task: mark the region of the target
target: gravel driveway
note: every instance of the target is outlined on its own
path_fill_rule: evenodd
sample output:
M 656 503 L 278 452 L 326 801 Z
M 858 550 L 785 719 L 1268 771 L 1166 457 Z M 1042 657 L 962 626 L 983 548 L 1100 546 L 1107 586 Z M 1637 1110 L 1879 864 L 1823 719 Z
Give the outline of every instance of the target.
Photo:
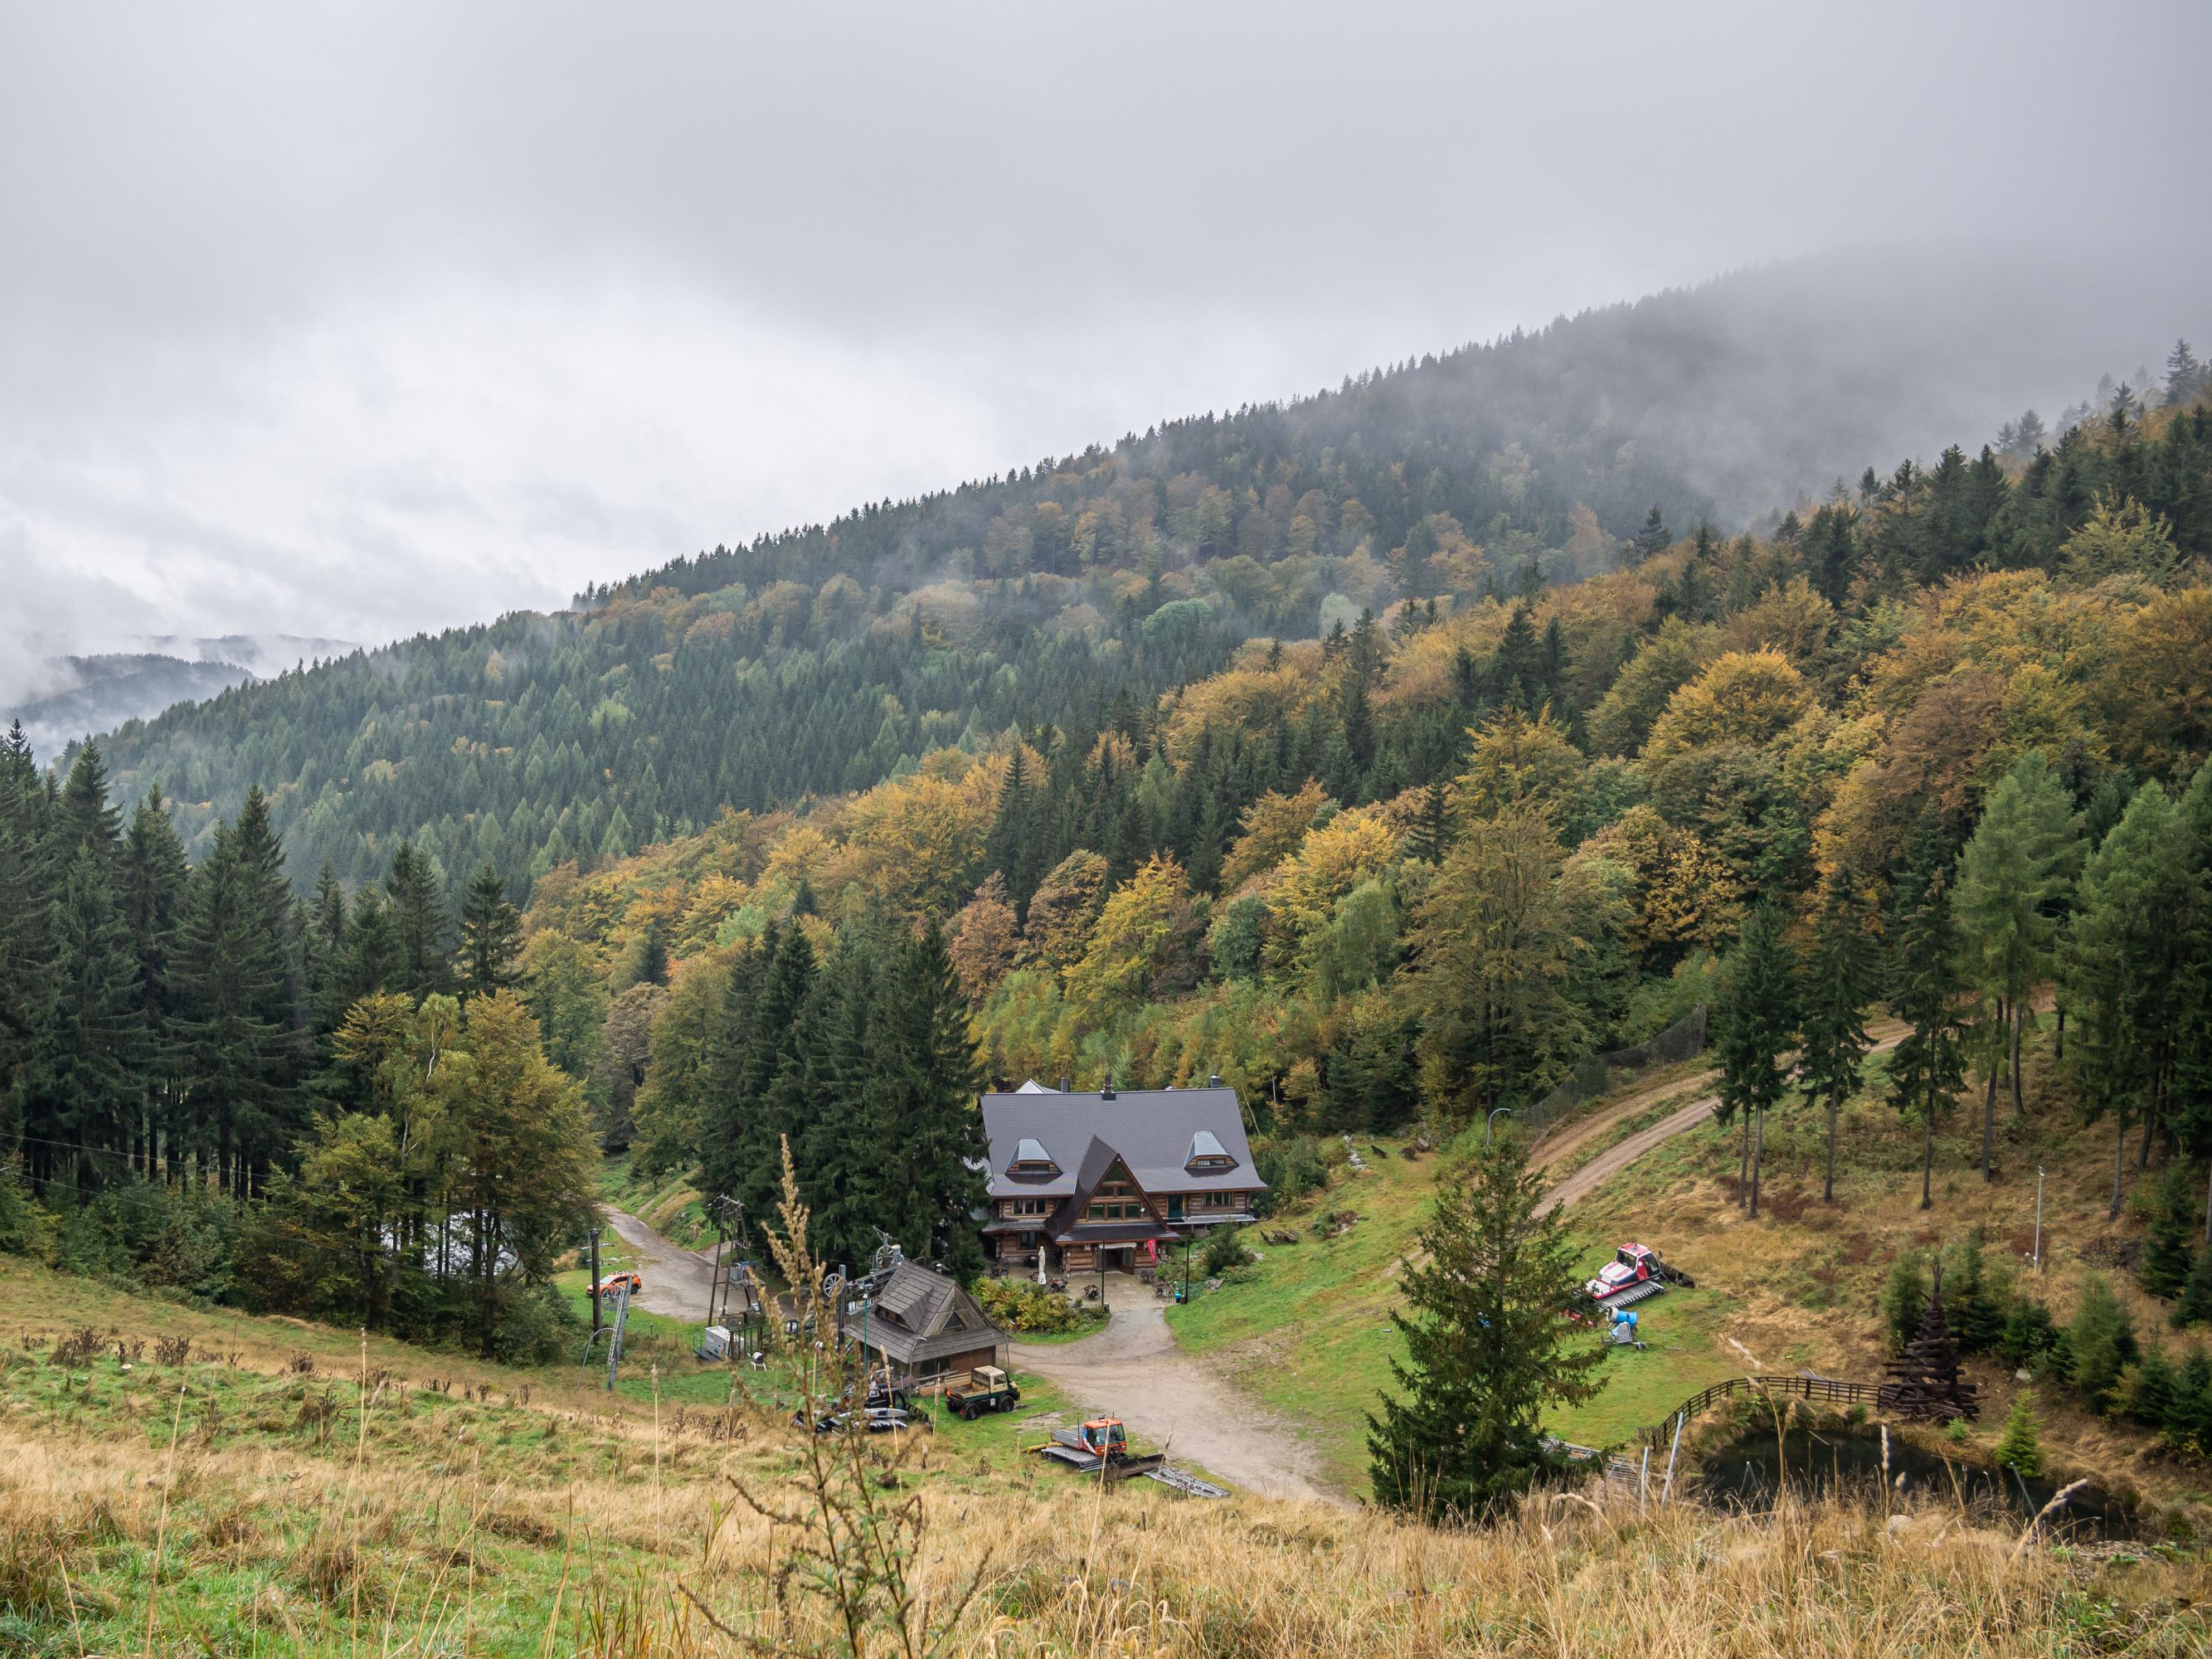
M 1235 1488 L 1269 1496 L 1344 1502 L 1322 1485 L 1316 1455 L 1294 1427 L 1255 1402 L 1217 1371 L 1180 1349 L 1151 1290 L 1129 1276 L 1109 1274 L 1108 1291 L 1112 1314 L 1105 1331 L 1067 1345 L 1014 1345 L 1013 1364 L 1049 1380 L 1083 1410 L 1119 1416 L 1136 1439 L 1167 1449 L 1172 1457 L 1196 1463 Z
M 705 1322 L 713 1277 L 713 1251 L 696 1252 L 674 1245 L 637 1217 L 611 1206 L 602 1206 L 602 1215 L 627 1246 L 636 1270 L 641 1274 L 645 1285 L 635 1299 L 636 1305 L 654 1313 L 692 1322 Z

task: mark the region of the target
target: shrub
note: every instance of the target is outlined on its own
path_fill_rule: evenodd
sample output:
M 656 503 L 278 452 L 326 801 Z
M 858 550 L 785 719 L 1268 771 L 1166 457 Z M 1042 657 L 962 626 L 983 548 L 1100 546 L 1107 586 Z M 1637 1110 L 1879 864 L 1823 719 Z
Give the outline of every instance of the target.
M 1263 1216 L 1273 1214 L 1309 1193 L 1324 1189 L 1329 1174 L 1317 1142 L 1312 1136 L 1271 1137 L 1255 1149 L 1255 1170 L 1269 1186 L 1261 1195 L 1256 1210 Z
M 1072 1301 L 1028 1279 L 986 1279 L 980 1281 L 974 1290 L 978 1302 L 995 1326 L 1018 1334 L 1055 1334 L 1078 1330 L 1099 1322 L 1103 1316 L 1096 1308 Z
M 2057 1343 L 2058 1335 L 2048 1308 L 2031 1297 L 2022 1295 L 2014 1300 L 1997 1340 L 1997 1352 L 2014 1366 L 2031 1366 L 2048 1354 Z
M 579 1352 L 586 1328 L 579 1315 L 550 1284 L 514 1286 L 503 1291 L 494 1346 L 495 1358 L 501 1363 L 518 1365 L 546 1364 Z
M 1242 1241 L 1242 1228 L 1216 1228 L 1206 1238 L 1201 1252 L 1201 1264 L 1206 1278 L 1221 1277 L 1234 1268 L 1249 1264 L 1254 1259 Z

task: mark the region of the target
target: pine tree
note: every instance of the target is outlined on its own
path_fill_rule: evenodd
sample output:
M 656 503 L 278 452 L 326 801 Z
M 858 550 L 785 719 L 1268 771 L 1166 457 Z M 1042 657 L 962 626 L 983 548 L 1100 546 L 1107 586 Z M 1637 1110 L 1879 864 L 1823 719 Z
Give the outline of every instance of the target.
M 1794 1038 L 1796 1024 L 1795 955 L 1784 934 L 1784 922 L 1780 906 L 1769 898 L 1757 905 L 1728 966 L 1719 1015 L 1717 1049 L 1723 1072 L 1718 1093 L 1723 1117 L 1741 1116 L 1743 1128 L 1743 1178 L 1740 1181 L 1739 1200 L 1754 1220 L 1758 1215 L 1764 1115 L 1786 1091 L 1790 1076 L 1782 1057 Z
M 2033 1392 L 2023 1390 L 2014 1401 L 1996 1455 L 1999 1465 L 2014 1470 L 2022 1478 L 2033 1480 L 2044 1475 L 2045 1465 L 2039 1446 L 2039 1427 L 2033 1407 Z
M 1398 1392 L 1382 1395 L 1380 1417 L 1368 1417 L 1371 1480 L 1378 1504 L 1427 1517 L 1480 1518 L 1495 1515 L 1530 1487 L 1570 1479 L 1571 1465 L 1543 1437 L 1542 1415 L 1547 1406 L 1581 1404 L 1598 1393 L 1602 1354 L 1585 1329 L 1559 1316 L 1581 1294 L 1574 1250 L 1557 1215 L 1539 1212 L 1545 1188 L 1516 1140 L 1498 1137 L 1439 1183 L 1433 1213 L 1419 1236 L 1420 1250 L 1401 1274 L 1401 1289 L 1414 1314 L 1393 1313 L 1407 1355 L 1390 1363 Z
M 481 867 L 467 890 L 462 910 L 459 957 L 461 995 L 465 1000 L 513 988 L 517 981 L 521 930 L 520 915 L 506 895 L 505 884 L 492 865 L 487 862 Z
M 1871 908 L 1846 872 L 1838 871 L 1826 882 L 1798 994 L 1802 1032 L 1797 1073 L 1808 1103 L 1824 1098 L 1827 1121 L 1823 1201 L 1832 1204 L 1838 1119 L 1843 1103 L 1863 1085 L 1864 1057 L 1872 1045 L 1864 1024 L 1867 1008 L 1878 987 L 1878 945 L 1870 930 Z
M 1921 1209 L 1932 1207 L 1933 1126 L 1937 1113 L 1949 1110 L 1965 1077 L 1960 1026 L 1954 1007 L 1958 954 L 1939 830 L 1932 817 L 1923 818 L 1899 889 L 1895 1012 L 1911 1028 L 1890 1056 L 1890 1101 L 1901 1112 L 1919 1114 L 1923 1126 L 1923 1180 Z

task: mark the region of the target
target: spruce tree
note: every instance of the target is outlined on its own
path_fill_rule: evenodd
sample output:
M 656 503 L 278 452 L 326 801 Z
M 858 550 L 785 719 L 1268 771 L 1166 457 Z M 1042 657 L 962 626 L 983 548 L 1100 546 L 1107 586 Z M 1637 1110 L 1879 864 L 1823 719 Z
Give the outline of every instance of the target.
M 2027 999 L 2032 988 L 2047 976 L 2058 926 L 2058 909 L 2070 891 L 2081 860 L 2079 830 L 2065 792 L 2039 752 L 2032 751 L 2014 764 L 1990 795 L 1979 825 L 1960 856 L 1955 907 L 1966 954 L 1966 976 L 1993 1012 L 2000 1039 L 1990 1046 L 1990 1088 L 1984 1104 L 1983 1178 L 1992 1179 L 1996 1068 L 2002 1058 L 2010 1076 L 2015 1115 L 2021 1111 L 2020 1047 Z
M 1496 1515 L 1531 1486 L 1569 1479 L 1572 1466 L 1543 1438 L 1542 1415 L 1547 1406 L 1579 1404 L 1597 1394 L 1602 1353 L 1589 1330 L 1561 1317 L 1583 1295 L 1573 1248 L 1557 1214 L 1539 1212 L 1545 1188 L 1516 1140 L 1498 1137 L 1440 1182 L 1431 1217 L 1419 1235 L 1420 1249 L 1401 1274 L 1401 1287 L 1413 1312 L 1391 1314 L 1406 1345 L 1406 1358 L 1390 1362 L 1398 1392 L 1381 1397 L 1381 1415 L 1368 1417 L 1371 1479 L 1378 1504 L 1427 1517 L 1481 1518 Z
M 1939 830 L 1931 817 L 1923 818 L 1900 883 L 1893 1009 L 1911 1028 L 1893 1053 L 1889 1066 L 1889 1100 L 1900 1112 L 1919 1114 L 1923 1129 L 1923 1210 L 1932 1206 L 1933 1127 L 1937 1113 L 1949 1110 L 1964 1080 L 1964 1060 L 1960 1023 L 1954 1006 L 1957 978 L 1957 946 Z
M 1878 947 L 1870 929 L 1871 908 L 1846 872 L 1838 871 L 1826 883 L 1798 993 L 1802 1036 L 1797 1073 L 1808 1101 L 1825 1100 L 1827 1123 L 1823 1202 L 1832 1203 L 1838 1121 L 1843 1103 L 1861 1087 L 1870 1039 L 1865 1025 L 1866 1010 L 1878 986 Z
M 2127 1133 L 2137 1121 L 2142 1125 L 2144 1160 L 2183 1025 L 2175 997 L 2187 978 L 2184 948 L 2194 893 L 2190 839 L 2172 800 L 2153 781 L 2136 792 L 2118 821 L 2090 858 L 2081 881 L 2079 903 L 2062 951 L 2062 980 L 2066 1000 L 2077 1022 L 2069 1056 L 2084 1105 L 2093 1117 L 2110 1116 L 2114 1123 L 2114 1182 L 2109 1216 L 2117 1220 L 2124 1195 Z
M 191 1152 L 227 1190 L 243 1194 L 270 1159 L 289 1144 L 303 1110 L 297 1086 L 299 1051 L 286 933 L 289 917 L 280 854 L 268 829 L 265 802 L 256 789 L 234 825 L 219 825 L 210 855 L 191 872 L 178 946 L 178 1071 L 187 1099 Z
M 2178 1296 L 2188 1280 L 2195 1261 L 2195 1184 L 2186 1166 L 2178 1161 L 2169 1164 L 2154 1194 L 2151 1212 L 2145 1229 L 2136 1275 L 2138 1285 L 2148 1294 L 2166 1300 Z
M 172 968 L 184 914 L 190 875 L 181 843 L 159 792 L 150 790 L 134 811 L 124 842 L 118 900 L 136 956 L 146 1057 L 140 1166 L 150 1176 L 162 1156 L 181 1139 L 180 1095 L 175 1083 L 176 1021 L 180 1001 Z
M 55 1147 L 24 1139 L 58 1139 L 43 1115 L 49 1095 L 44 1085 L 56 991 L 51 899 L 54 890 L 53 840 L 48 832 L 52 805 L 19 722 L 0 741 L 0 1146 L 22 1153 L 27 1169 L 36 1177 L 50 1170 Z
M 880 1030 L 902 1109 L 891 1146 L 872 1149 L 887 1181 L 878 1208 L 910 1255 L 945 1261 L 948 1270 L 964 1279 L 981 1271 L 983 1264 L 974 1217 L 987 1198 L 982 1168 L 988 1153 L 975 1098 L 980 1079 L 968 1008 L 938 929 L 933 925 L 904 943 L 898 951 Z
M 449 921 L 430 863 L 411 843 L 403 842 L 393 855 L 386 883 L 397 956 L 398 987 L 418 1000 L 453 989 L 453 975 L 447 942 Z
M 1723 1117 L 1741 1116 L 1743 1121 L 1743 1170 L 1738 1194 L 1752 1218 L 1757 1218 L 1765 1112 L 1781 1099 L 1790 1079 L 1782 1056 L 1792 1041 L 1796 1025 L 1795 955 L 1784 934 L 1784 922 L 1779 905 L 1769 898 L 1758 904 L 1729 963 L 1719 1016 L 1718 1051 L 1722 1070 L 1719 1096 Z
M 65 1148 L 56 1159 L 68 1184 L 86 1194 L 128 1169 L 142 1102 L 143 1074 L 148 1058 L 137 967 L 130 933 L 117 906 L 111 869 L 90 843 L 75 846 L 51 908 L 58 970 L 48 1061 L 43 1080 L 52 1099 L 42 1116 Z
M 465 895 L 461 916 L 459 960 L 461 994 L 465 1000 L 512 988 L 516 982 L 522 923 L 516 908 L 507 897 L 505 884 L 492 865 L 486 862 L 472 879 Z
M 2032 1391 L 2024 1390 L 2014 1398 L 1996 1455 L 1998 1463 L 2026 1479 L 2039 1478 L 2045 1472 L 2045 1462 L 2041 1452 Z

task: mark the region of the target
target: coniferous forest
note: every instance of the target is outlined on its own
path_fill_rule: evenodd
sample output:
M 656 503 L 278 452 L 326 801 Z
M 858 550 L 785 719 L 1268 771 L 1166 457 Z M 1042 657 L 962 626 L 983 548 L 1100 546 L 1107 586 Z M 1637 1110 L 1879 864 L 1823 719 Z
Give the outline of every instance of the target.
M 2212 407 L 2185 345 L 2160 388 L 2117 388 L 2103 408 L 1814 493 L 1759 531 L 1722 533 L 1689 497 L 1640 472 L 1607 494 L 1553 451 L 1530 451 L 1523 494 L 1415 389 L 1511 362 L 1522 343 L 1364 380 L 1311 404 L 1170 428 L 1040 471 L 668 567 L 552 618 L 519 617 L 234 691 L 38 769 L 18 737 L 0 761 L 0 1232 L 90 1271 L 519 1352 L 552 1339 L 546 1267 L 589 1215 L 594 1142 L 766 1210 L 786 1138 L 830 1259 L 861 1259 L 884 1227 L 914 1251 L 972 1267 L 978 1082 L 1186 1083 L 1218 1073 L 1253 1103 L 1270 1180 L 1293 1191 L 1312 1134 L 1455 1124 L 1541 1097 L 1582 1060 L 1711 1006 L 1755 1206 L 1757 1124 L 1798 1089 L 1833 1100 L 1856 1087 L 1875 1006 L 1905 1025 L 1884 1086 L 1915 1124 L 2015 1101 L 2039 988 L 2053 988 L 2063 1073 L 2081 1111 L 2111 1128 L 2114 1211 L 2144 1170 L 2212 1164 Z M 2178 1297 L 2212 1255 L 2183 1242 L 2161 1269 Z

